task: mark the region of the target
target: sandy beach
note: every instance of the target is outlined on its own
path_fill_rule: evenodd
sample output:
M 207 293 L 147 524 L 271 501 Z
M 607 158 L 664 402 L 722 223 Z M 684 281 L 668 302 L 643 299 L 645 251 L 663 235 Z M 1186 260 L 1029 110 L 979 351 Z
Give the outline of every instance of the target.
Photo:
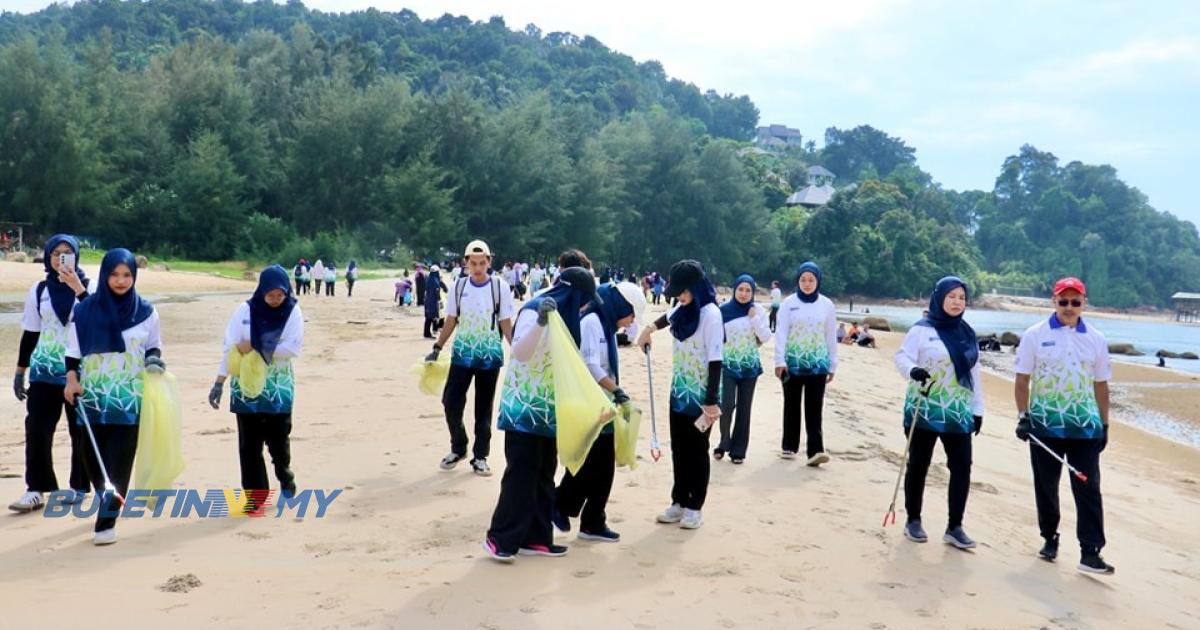
M 972 490 L 964 525 L 980 546 L 966 553 L 936 542 L 919 545 L 904 540 L 899 526 L 881 528 L 904 445 L 898 412 L 904 384 L 891 365 L 900 334 L 880 333 L 878 350 L 842 347 L 841 367 L 825 401 L 825 438 L 834 460 L 821 470 L 778 459 L 782 394 L 774 378 L 759 380 L 747 464 L 714 463 L 704 527 L 691 532 L 652 521 L 669 499 L 671 458 L 649 461 L 649 412 L 644 361 L 633 348 L 621 349 L 623 386 L 646 412 L 637 470 L 618 470 L 608 513 L 620 544 L 589 543 L 560 536 L 572 548 L 567 558 L 521 558 L 511 567 L 491 562 L 479 547 L 497 497 L 503 464 L 503 433 L 492 439 L 493 478 L 475 477 L 465 465 L 446 473 L 436 467 L 449 445 L 440 400 L 420 393 L 408 369 L 428 351 L 418 311 L 392 307 L 390 281 L 368 281 L 347 297 L 301 297 L 307 325 L 304 354 L 298 361 L 292 464 L 301 488 L 345 489 L 324 518 L 129 519 L 118 522 L 119 544 L 101 549 L 91 545 L 93 521 L 0 513 L 0 591 L 5 592 L 2 627 L 73 627 L 102 609 L 116 627 L 234 626 L 336 628 L 1196 628 L 1200 572 L 1195 560 L 1200 512 L 1200 460 L 1196 450 L 1123 424 L 1131 406 L 1119 406 L 1103 461 L 1108 560 L 1118 568 L 1115 577 L 1078 575 L 1073 503 L 1063 481 L 1063 552 L 1057 565 L 1037 560 L 1038 536 L 1027 446 L 1014 438 L 1015 411 L 1010 381 L 988 373 L 985 425 L 975 442 Z M 139 278 L 141 292 L 175 297 L 160 302 L 165 360 L 178 379 L 184 401 L 184 449 L 187 465 L 176 486 L 202 489 L 235 487 L 239 480 L 235 418 L 228 410 L 214 411 L 204 402 L 221 353 L 220 338 L 232 309 L 252 291 L 252 283 L 151 270 Z M 1145 406 L 1195 420 L 1200 388 L 1193 377 L 1140 366 L 1117 365 L 1113 383 L 1129 382 Z M 0 500 L 7 504 L 23 492 L 23 406 L 8 394 L 0 406 Z M 944 528 L 946 471 L 940 451 L 928 478 L 925 523 L 932 536 Z M 666 443 L 665 387 L 670 373 L 669 338 L 660 333 L 653 351 L 660 431 Z M 41 267 L 0 263 L 0 295 L 22 295 Z M 59 430 L 54 458 L 60 481 L 67 477 L 67 432 Z M 0 338 L 11 366 L 16 357 L 16 332 L 5 329 Z M 192 588 L 163 588 L 170 580 L 191 574 L 200 584 Z

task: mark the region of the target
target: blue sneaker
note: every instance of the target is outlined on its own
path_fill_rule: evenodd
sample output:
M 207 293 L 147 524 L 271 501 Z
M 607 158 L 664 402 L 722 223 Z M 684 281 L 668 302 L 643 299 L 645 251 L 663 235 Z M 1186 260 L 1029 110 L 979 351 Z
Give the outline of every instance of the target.
M 571 530 L 571 526 L 569 518 L 561 512 L 556 508 L 552 508 L 551 519 L 553 526 L 561 532 L 566 533 Z
M 961 526 L 952 529 L 948 529 L 943 536 L 943 542 L 950 544 L 959 549 L 972 549 L 976 547 L 976 542 L 967 535 Z
M 618 542 L 620 539 L 620 534 L 606 527 L 601 530 L 593 531 L 584 530 L 582 527 L 577 536 L 579 539 L 603 542 Z
M 904 533 L 906 538 L 913 542 L 924 543 L 928 541 L 928 537 L 919 520 L 914 520 L 906 523 Z

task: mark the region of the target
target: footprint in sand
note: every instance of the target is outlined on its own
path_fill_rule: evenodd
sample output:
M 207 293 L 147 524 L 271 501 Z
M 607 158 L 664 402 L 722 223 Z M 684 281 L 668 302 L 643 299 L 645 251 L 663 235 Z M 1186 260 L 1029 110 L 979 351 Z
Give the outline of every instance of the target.
M 577 570 L 573 572 L 572 571 L 572 575 L 577 578 L 585 578 L 590 577 L 594 575 L 594 571 L 590 570 Z
M 970 483 L 970 487 L 972 490 L 990 494 L 1000 494 L 997 488 L 991 484 L 984 482 L 978 482 L 974 481 Z

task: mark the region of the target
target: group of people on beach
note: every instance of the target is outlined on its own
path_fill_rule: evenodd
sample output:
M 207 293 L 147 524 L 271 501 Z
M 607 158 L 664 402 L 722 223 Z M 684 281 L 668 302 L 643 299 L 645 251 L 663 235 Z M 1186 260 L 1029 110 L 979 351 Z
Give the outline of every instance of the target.
M 335 296 L 335 289 L 338 278 L 337 266 L 332 260 L 325 262 L 318 258 L 311 264 L 304 258 L 298 260 L 292 269 L 295 286 L 294 295 L 305 295 L 311 292 L 315 283 L 314 295 L 320 296 L 324 284 L 325 296 Z M 352 297 L 355 283 L 358 278 L 358 266 L 356 260 L 350 260 L 346 269 L 345 278 L 347 286 L 347 296 Z
M 797 267 L 790 296 L 773 282 L 770 310 L 756 305 L 757 281 L 747 274 L 734 278 L 732 298 L 719 305 L 713 281 L 697 260 L 680 260 L 671 267 L 660 293 L 675 304 L 658 318 L 648 321 L 646 279 L 599 281 L 584 251 L 563 251 L 522 305 L 482 239 L 466 246 L 459 269 L 443 282 L 438 265 L 417 269 L 416 298 L 426 304 L 425 337 L 438 333 L 426 361 L 437 361 L 453 337 L 449 371 L 442 396 L 451 448 L 438 465 L 446 471 L 467 460 L 474 474 L 488 476 L 494 397 L 500 387 L 498 428 L 505 432 L 505 470 L 483 548 L 496 561 L 512 562 L 517 555 L 563 556 L 568 548 L 554 543 L 553 530 L 569 531 L 576 517 L 580 539 L 619 542 L 605 515 L 616 467 L 612 427 L 605 427 L 577 472 L 557 481 L 556 401 L 546 329 L 552 312 L 560 316 L 590 375 L 618 407 L 632 404 L 621 384 L 617 334 L 624 333 L 647 353 L 658 330 L 669 330 L 672 348 L 668 422 L 673 469 L 671 500 L 655 520 L 693 530 L 702 526 L 712 459 L 741 465 L 747 458 L 755 388 L 763 370 L 759 346 L 774 339 L 773 370 L 784 396 L 780 458 L 796 459 L 803 441 L 805 463 L 815 468 L 830 462 L 823 430 L 824 391 L 838 372 L 839 327 L 834 302 L 821 293 L 822 269 L 811 260 Z M 105 501 L 94 528 L 96 545 L 115 542 L 115 498 L 105 482 L 126 493 L 136 451 L 143 373 L 165 371 L 157 312 L 136 290 L 137 266 L 133 253 L 117 248 L 104 255 L 98 278 L 90 283 L 77 264 L 79 246 L 70 235 L 56 235 L 45 244 L 45 278 L 29 288 L 13 390 L 26 405 L 26 492 L 9 507 L 27 513 L 42 507 L 45 493 L 59 490 L 49 448 L 58 421 L 65 412 L 72 444 L 71 501 L 82 501 L 92 487 Z M 1017 351 L 1015 397 L 1018 414 L 1015 435 L 1030 444 L 1042 559 L 1055 560 L 1058 550 L 1058 486 L 1063 464 L 1072 467 L 1081 571 L 1113 573 L 1100 554 L 1105 542 L 1098 459 L 1107 444 L 1109 362 L 1105 338 L 1081 318 L 1088 292 L 1080 279 L 1064 278 L 1053 287 L 1054 314 L 1027 330 Z M 962 528 L 973 459 L 972 438 L 982 431 L 984 409 L 976 334 L 965 320 L 969 287 L 959 278 L 947 275 L 933 286 L 928 314 L 910 328 L 895 356 L 895 366 L 908 383 L 901 415 L 908 457 L 904 478 L 907 539 L 920 543 L 929 540 L 922 523 L 922 495 L 935 444 L 941 440 L 950 468 L 948 520 L 942 541 L 965 550 L 977 545 Z M 228 381 L 231 410 L 237 417 L 241 486 L 249 492 L 270 487 L 262 449 L 267 446 L 282 493 L 296 493 L 289 443 L 295 394 L 293 365 L 303 346 L 303 318 L 288 271 L 275 265 L 262 270 L 255 293 L 234 309 L 224 336 L 221 361 L 207 401 L 217 409 Z M 247 392 L 227 361 L 231 355 L 264 362 L 265 382 Z M 464 426 L 467 391 L 474 383 L 474 445 Z M 435 331 L 428 316 L 446 292 L 446 311 Z M 718 427 L 719 441 L 710 453 L 712 427 Z

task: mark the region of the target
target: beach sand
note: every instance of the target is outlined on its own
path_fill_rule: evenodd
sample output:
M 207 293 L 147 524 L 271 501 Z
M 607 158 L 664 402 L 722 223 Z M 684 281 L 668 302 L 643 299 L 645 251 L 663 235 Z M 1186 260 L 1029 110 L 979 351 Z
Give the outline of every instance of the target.
M 428 351 L 418 311 L 392 308 L 390 281 L 360 282 L 355 297 L 302 298 L 307 325 L 304 355 L 297 362 L 297 404 L 294 415 L 293 465 L 300 488 L 345 488 L 325 518 L 127 519 L 118 524 L 120 543 L 103 549 L 91 545 L 93 521 L 0 513 L 0 592 L 4 592 L 3 627 L 74 627 L 99 613 L 122 627 L 291 626 L 318 628 L 1196 628 L 1200 570 L 1195 563 L 1200 505 L 1200 458 L 1195 450 L 1116 422 L 1103 462 L 1109 561 L 1119 569 L 1110 579 L 1078 575 L 1073 503 L 1063 482 L 1063 552 L 1057 565 L 1035 559 L 1038 538 L 1027 446 L 1013 438 L 1012 384 L 995 375 L 985 375 L 988 411 L 982 435 L 975 442 L 973 484 L 964 527 L 981 544 L 966 553 L 936 542 L 944 524 L 946 471 L 940 451 L 929 474 L 924 521 L 935 542 L 919 546 L 903 539 L 900 525 L 881 529 L 904 444 L 898 413 L 904 382 L 891 365 L 901 335 L 880 333 L 878 350 L 845 348 L 825 406 L 825 438 L 834 460 L 820 470 L 777 458 L 782 396 L 774 378 L 759 380 L 749 456 L 743 467 L 714 461 L 704 527 L 693 532 L 654 523 L 653 516 L 667 504 L 672 480 L 665 407 L 671 350 L 667 333 L 658 333 L 653 351 L 659 426 L 667 456 L 656 464 L 647 458 L 650 429 L 644 361 L 634 348 L 621 349 L 623 386 L 646 412 L 639 451 L 645 459 L 636 470 L 618 470 L 608 513 L 620 544 L 588 543 L 560 536 L 572 549 L 564 559 L 522 557 L 510 567 L 487 560 L 479 547 L 497 497 L 503 462 L 503 432 L 492 439 L 494 477 L 476 478 L 465 465 L 446 473 L 436 467 L 449 444 L 439 398 L 420 395 L 408 369 Z M 190 293 L 241 288 L 244 294 L 160 304 L 166 363 L 179 380 L 184 403 L 186 468 L 176 485 L 200 489 L 233 487 L 239 484 L 235 416 L 203 402 L 214 376 L 227 317 L 252 285 L 225 281 L 211 290 L 205 277 L 163 273 L 163 287 Z M 23 490 L 23 408 L 10 397 L 0 408 L 0 502 L 15 500 Z M 1149 368 L 1119 366 L 1118 377 L 1157 383 L 1172 376 Z M 67 477 L 66 431 L 59 431 L 55 455 L 60 481 Z M 1200 408 L 1195 389 L 1178 392 L 1182 412 Z M 7 266 L 0 271 L 0 293 L 8 290 Z

